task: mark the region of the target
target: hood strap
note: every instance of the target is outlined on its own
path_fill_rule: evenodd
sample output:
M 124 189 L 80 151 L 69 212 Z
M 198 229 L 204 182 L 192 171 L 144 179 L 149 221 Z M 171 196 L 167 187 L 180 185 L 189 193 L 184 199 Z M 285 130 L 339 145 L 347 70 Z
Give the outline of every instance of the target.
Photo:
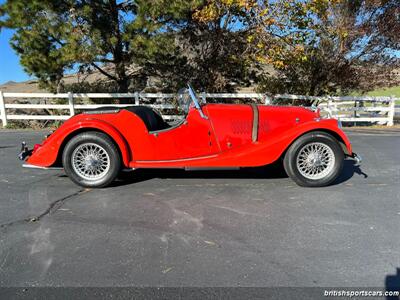
M 253 113 L 253 117 L 252 134 L 252 141 L 253 143 L 258 141 L 258 137 L 259 119 L 259 112 L 257 104 L 253 103 L 249 105 L 252 107 Z

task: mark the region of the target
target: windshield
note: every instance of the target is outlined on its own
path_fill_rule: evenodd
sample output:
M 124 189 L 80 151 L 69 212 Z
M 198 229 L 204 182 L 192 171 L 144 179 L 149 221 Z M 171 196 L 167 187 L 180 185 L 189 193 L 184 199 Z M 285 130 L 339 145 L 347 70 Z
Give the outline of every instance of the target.
M 192 103 L 189 93 L 188 89 L 184 88 L 178 91 L 178 110 L 186 115 L 188 112 L 190 107 L 191 101 Z

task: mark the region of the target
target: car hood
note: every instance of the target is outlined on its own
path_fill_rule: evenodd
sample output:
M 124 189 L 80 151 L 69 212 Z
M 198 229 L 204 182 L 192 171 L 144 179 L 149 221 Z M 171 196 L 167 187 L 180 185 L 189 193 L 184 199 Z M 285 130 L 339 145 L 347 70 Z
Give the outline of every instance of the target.
M 260 119 L 273 116 L 275 118 L 280 118 L 285 119 L 289 117 L 293 117 L 301 119 L 301 121 L 313 120 L 317 117 L 320 117 L 319 110 L 314 111 L 308 108 L 297 106 L 282 106 L 262 105 L 258 105 L 258 109 L 260 113 Z M 244 112 L 249 111 L 249 104 L 207 104 L 206 107 L 213 111 L 224 111 L 228 110 L 238 112 L 242 111 Z

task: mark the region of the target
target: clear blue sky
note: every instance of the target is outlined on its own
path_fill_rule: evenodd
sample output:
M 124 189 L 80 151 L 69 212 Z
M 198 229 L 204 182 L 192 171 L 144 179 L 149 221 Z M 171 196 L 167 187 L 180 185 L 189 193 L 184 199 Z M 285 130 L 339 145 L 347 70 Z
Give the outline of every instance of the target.
M 3 29 L 0 33 L 0 84 L 4 83 L 8 81 L 26 81 L 30 77 L 24 72 L 22 67 L 19 63 L 19 59 L 10 45 L 9 41 L 12 35 L 12 30 Z
M 10 30 L 4 29 L 0 31 L 0 84 L 4 83 L 8 81 L 26 81 L 30 77 L 24 72 L 22 67 L 19 63 L 19 59 L 11 47 L 9 41 L 11 37 L 13 32 Z M 0 0 L 0 4 L 2 4 L 6 1 Z

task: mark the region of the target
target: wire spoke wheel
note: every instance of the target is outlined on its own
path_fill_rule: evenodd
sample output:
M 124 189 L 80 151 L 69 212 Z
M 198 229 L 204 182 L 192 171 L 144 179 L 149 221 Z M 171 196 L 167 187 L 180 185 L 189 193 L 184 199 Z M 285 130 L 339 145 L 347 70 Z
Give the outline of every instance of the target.
M 308 179 L 314 180 L 318 180 L 323 178 L 329 175 L 333 171 L 335 164 L 335 156 L 334 152 L 331 147 L 324 143 L 318 142 L 313 142 L 307 144 L 302 147 L 298 153 L 296 160 L 296 164 L 297 168 L 301 175 Z
M 89 181 L 95 181 L 100 179 L 104 177 L 108 172 L 110 168 L 111 162 L 109 155 L 105 149 L 101 146 L 97 144 L 93 143 L 85 143 L 77 146 L 73 152 L 71 158 L 71 163 L 74 171 L 82 178 Z

